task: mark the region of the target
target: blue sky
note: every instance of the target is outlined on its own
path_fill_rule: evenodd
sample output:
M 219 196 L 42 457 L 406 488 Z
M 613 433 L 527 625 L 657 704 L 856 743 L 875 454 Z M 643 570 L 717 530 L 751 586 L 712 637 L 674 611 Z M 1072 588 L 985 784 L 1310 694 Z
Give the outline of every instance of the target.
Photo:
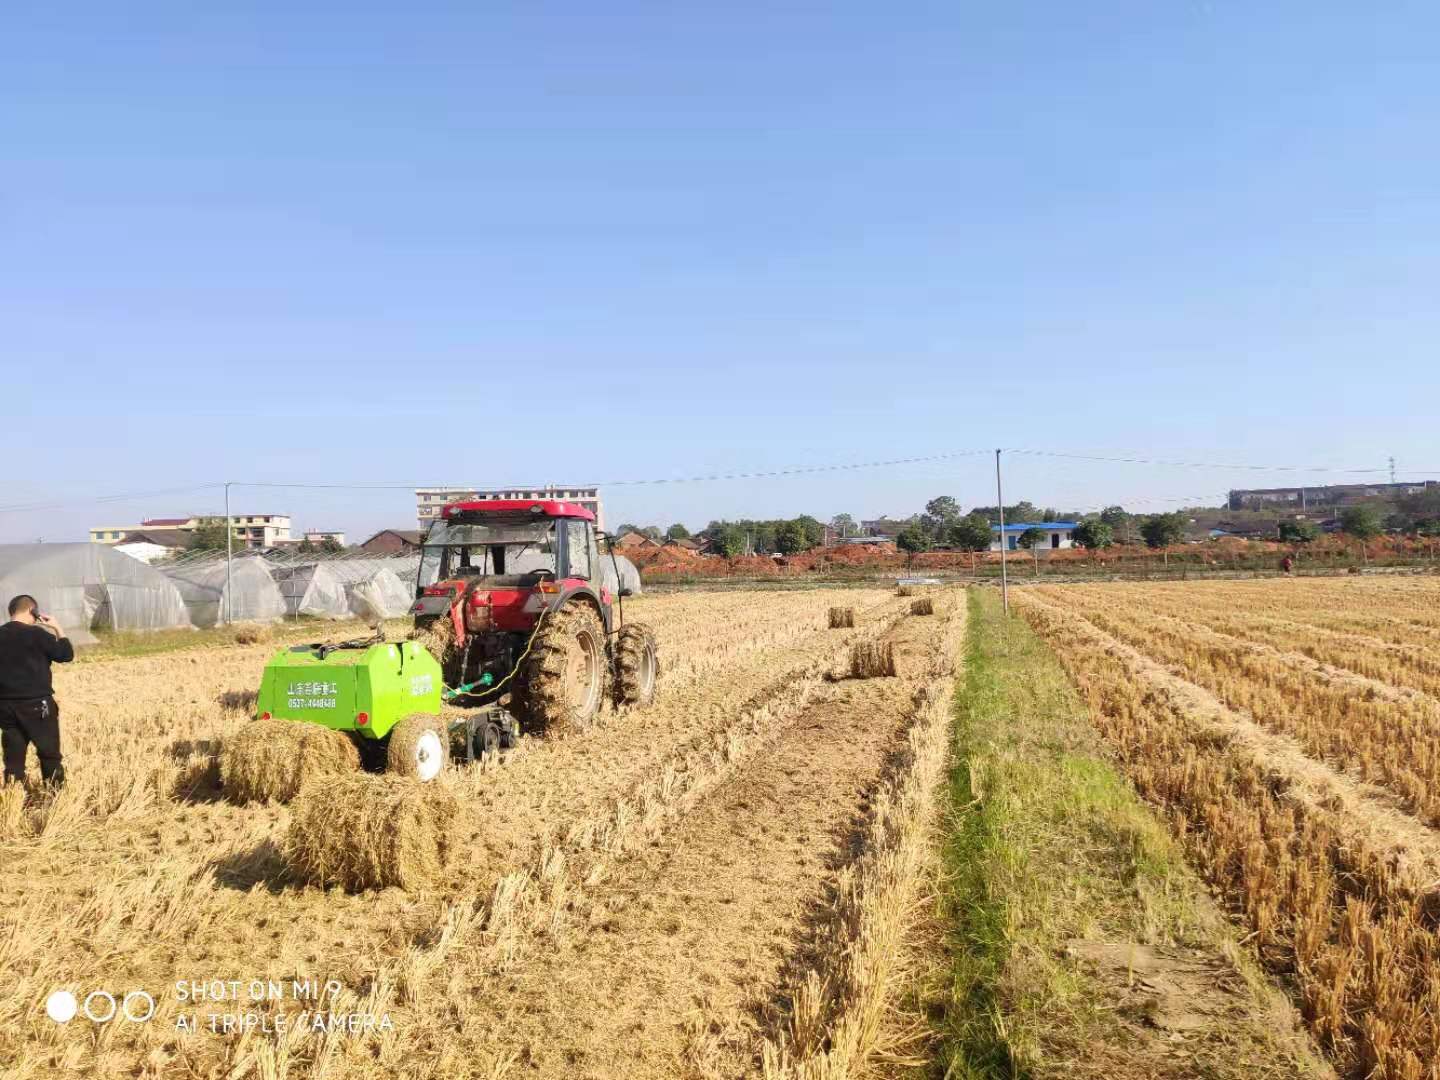
M 1440 10 L 1416 3 L 1364 8 L 1331 3 L 836 4 L 284 4 L 21 5 L 10 8 L 0 52 L 0 346 L 6 406 L 0 503 L 66 502 L 42 514 L 0 514 L 0 540 L 82 539 L 86 525 L 218 507 L 211 491 L 95 506 L 93 496 L 227 480 L 352 483 L 596 481 L 889 459 L 994 445 L 1202 460 L 1381 468 L 1393 453 L 1403 474 L 1440 470 L 1434 430 L 1440 253 L 1436 71 Z M 610 518 L 701 525 L 714 516 L 906 512 L 936 493 L 991 502 L 992 462 L 981 458 L 765 481 L 611 488 Z M 1039 503 L 1127 502 L 1140 509 L 1292 476 L 1017 457 L 1006 492 Z M 301 527 L 408 525 L 414 502 L 402 492 L 265 491 L 237 496 L 238 510 L 289 511 Z

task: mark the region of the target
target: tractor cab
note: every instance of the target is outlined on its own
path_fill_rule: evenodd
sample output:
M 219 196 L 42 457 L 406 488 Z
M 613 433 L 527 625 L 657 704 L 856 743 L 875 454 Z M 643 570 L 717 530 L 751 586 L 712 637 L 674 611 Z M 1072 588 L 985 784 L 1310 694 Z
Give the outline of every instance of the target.
M 447 504 L 424 538 L 413 612 L 416 632 L 429 640 L 443 668 L 448 701 L 484 706 L 508 694 L 514 711 L 535 726 L 585 726 L 612 689 L 619 704 L 645 704 L 653 695 L 657 664 L 653 632 L 639 624 L 624 627 L 622 599 L 630 590 L 617 556 L 599 551 L 593 513 L 577 504 L 547 500 L 474 500 Z
M 461 502 L 446 506 L 423 541 L 419 583 L 421 589 L 446 581 L 479 582 L 494 588 L 536 588 L 542 580 L 590 583 L 599 559 L 592 513 L 582 507 L 558 501 L 494 501 Z
M 529 632 L 543 612 L 578 599 L 593 604 L 609 632 L 614 594 L 601 570 L 592 512 L 575 504 L 542 500 L 480 500 L 448 504 L 424 538 L 413 613 L 418 617 L 443 614 L 454 608 L 457 638 L 486 631 Z M 452 604 L 463 597 L 463 605 Z

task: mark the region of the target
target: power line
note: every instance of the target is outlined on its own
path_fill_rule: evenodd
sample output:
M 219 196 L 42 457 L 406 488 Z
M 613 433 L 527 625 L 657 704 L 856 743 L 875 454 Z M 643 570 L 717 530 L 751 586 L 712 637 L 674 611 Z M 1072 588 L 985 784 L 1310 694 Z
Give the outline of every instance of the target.
M 675 483 L 684 483 L 739 479 L 753 479 L 816 473 L 833 472 L 936 462 L 990 453 L 986 450 L 967 450 L 927 456 L 884 460 L 859 463 L 788 468 L 778 470 L 708 475 L 678 478 L 663 478 L 643 480 L 625 480 L 611 481 L 585 486 L 609 487 Z
M 466 491 L 471 485 L 372 483 L 342 483 L 231 481 L 210 483 L 181 487 L 95 496 L 83 499 L 17 504 L 0 506 L 0 514 L 59 509 L 209 490 L 219 490 L 226 487 L 276 489 L 320 490 L 392 490 L 413 492 L 418 488 L 449 488 Z M 938 462 L 991 452 L 984 450 L 966 450 L 917 457 L 812 466 L 794 466 L 781 469 L 678 477 L 615 480 L 567 485 L 571 487 L 611 487 L 684 483 L 742 479 L 756 479 Z M 543 487 L 535 484 L 490 485 L 495 489 Z
M 1113 463 L 1140 464 L 1156 466 L 1232 470 L 1288 472 L 1331 472 L 1353 474 L 1373 474 L 1386 472 L 1385 468 L 1344 468 L 1329 466 L 1266 465 L 1242 463 L 1195 462 L 1155 459 L 1140 457 L 1121 457 L 1014 448 L 1005 451 L 1012 454 Z
M 148 491 L 94 496 L 87 498 L 44 503 L 15 504 L 0 506 L 0 513 L 25 512 L 65 508 L 76 506 L 91 506 L 96 504 L 118 502 L 223 488 L 224 483 L 217 482 L 189 486 Z
M 989 449 L 950 451 L 939 454 L 878 460 L 684 476 L 615 479 L 567 486 L 609 488 L 764 479 L 944 462 L 992 453 Z M 1362 468 L 1183 461 L 1137 456 L 1117 456 L 1023 448 L 1007 448 L 1008 454 L 1105 463 L 1219 470 L 1358 474 L 1386 473 L 1386 468 Z M 218 482 L 54 501 L 0 505 L 0 514 L 42 511 L 224 489 L 227 483 Z M 439 485 L 383 483 L 343 483 L 232 481 L 227 486 L 240 488 L 359 491 L 411 491 L 427 487 L 466 490 L 472 485 Z M 537 485 L 491 485 L 492 489 L 517 488 L 536 489 Z M 1414 475 L 1440 475 L 1440 470 L 1409 470 Z
M 965 450 L 925 456 L 850 463 L 788 467 L 780 469 L 697 475 L 693 476 L 611 480 L 570 483 L 562 486 L 576 488 L 610 488 L 628 486 L 676 484 L 746 479 L 758 479 L 938 462 L 989 453 L 985 450 Z M 233 487 L 369 490 L 415 490 L 419 488 L 450 488 L 456 490 L 467 490 L 472 485 L 327 484 L 275 482 L 238 482 L 231 482 Z M 521 484 L 493 484 L 486 486 L 492 490 L 517 489 L 543 489 L 551 485 Z
M 852 463 L 786 467 L 781 469 L 671 477 L 616 479 L 571 484 L 566 486 L 606 488 L 630 486 L 678 484 L 745 479 L 758 479 L 939 462 L 992 453 L 986 450 L 963 450 L 933 455 Z M 1332 472 L 1350 474 L 1385 473 L 1385 468 L 1346 468 L 1330 466 L 1267 465 L 1248 463 L 1193 462 L 1139 457 L 1121 457 L 1019 448 L 1010 448 L 1005 453 L 1109 463 L 1141 464 L 1154 466 L 1256 471 L 1297 472 Z M 234 482 L 232 486 L 245 487 L 364 490 L 413 490 L 426 487 L 464 490 L 470 485 L 380 484 L 318 484 L 302 482 Z M 532 484 L 491 484 L 491 489 L 544 487 Z

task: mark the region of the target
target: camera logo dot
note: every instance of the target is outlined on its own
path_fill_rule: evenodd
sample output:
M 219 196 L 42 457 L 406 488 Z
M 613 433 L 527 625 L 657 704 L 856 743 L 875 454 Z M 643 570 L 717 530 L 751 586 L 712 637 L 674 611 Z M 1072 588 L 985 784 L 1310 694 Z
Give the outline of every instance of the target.
M 68 1023 L 79 1014 L 94 1023 L 103 1024 L 120 1019 L 134 1023 L 142 1023 L 152 1019 L 156 1010 L 156 1004 L 152 995 L 142 990 L 131 990 L 121 997 L 104 990 L 95 990 L 86 995 L 82 1005 L 78 1004 L 75 994 L 67 990 L 56 990 L 46 999 L 46 1014 L 57 1023 Z
M 74 994 L 66 990 L 56 990 L 50 994 L 46 1002 L 46 1013 L 54 1022 L 62 1024 L 67 1023 L 74 1018 L 78 1010 L 77 1000 Z
M 92 992 L 85 998 L 84 1005 L 85 1016 L 94 1022 L 101 1023 L 108 1022 L 114 1018 L 117 1006 L 114 996 L 106 991 L 98 990 Z

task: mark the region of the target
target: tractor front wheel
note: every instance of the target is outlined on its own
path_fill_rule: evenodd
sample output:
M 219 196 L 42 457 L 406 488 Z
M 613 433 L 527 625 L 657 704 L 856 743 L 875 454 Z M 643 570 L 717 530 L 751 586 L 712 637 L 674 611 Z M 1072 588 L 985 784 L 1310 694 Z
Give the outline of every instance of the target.
M 648 625 L 641 623 L 627 623 L 618 633 L 615 650 L 616 688 L 615 694 L 617 705 L 647 707 L 654 699 L 659 670 L 658 648 L 654 632 Z
M 427 782 L 435 779 L 445 767 L 449 754 L 447 726 L 440 717 L 418 712 L 402 719 L 390 732 L 387 750 L 387 772 Z
M 552 735 L 580 732 L 588 727 L 605 699 L 609 670 L 604 631 L 597 613 L 589 606 L 577 603 L 551 614 L 537 632 L 520 670 L 519 684 L 512 695 L 512 708 L 523 720 Z

